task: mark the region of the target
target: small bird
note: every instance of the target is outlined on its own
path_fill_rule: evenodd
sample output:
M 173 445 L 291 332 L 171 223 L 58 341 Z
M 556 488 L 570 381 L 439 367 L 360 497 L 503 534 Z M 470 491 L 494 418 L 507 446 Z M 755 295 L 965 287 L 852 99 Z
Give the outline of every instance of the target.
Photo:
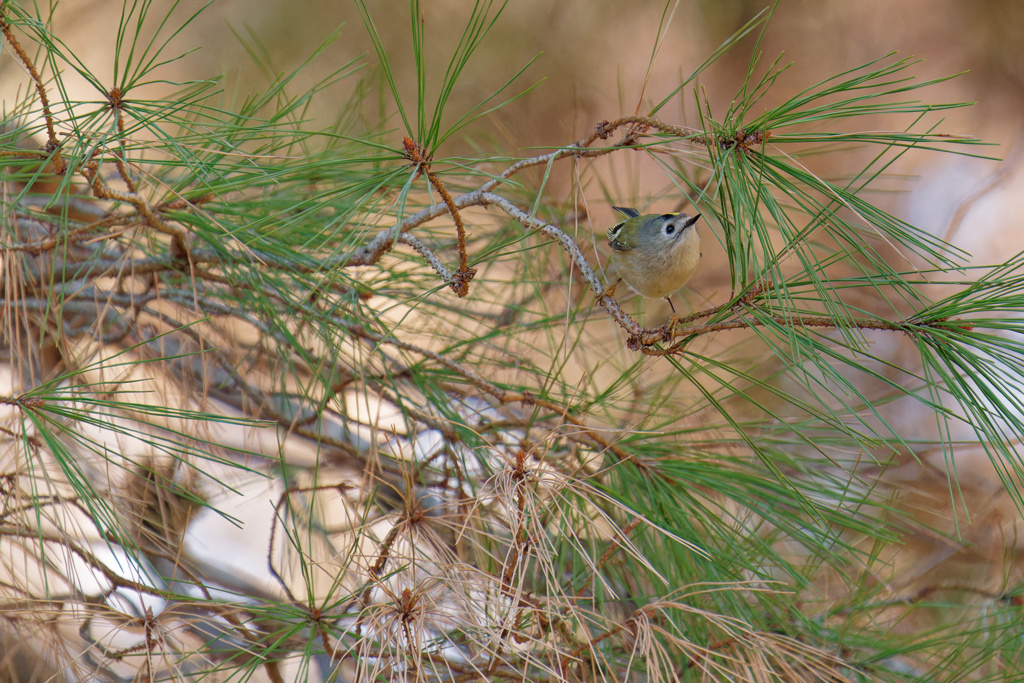
M 602 297 L 611 295 L 619 282 L 625 282 L 630 289 L 647 298 L 666 298 L 675 315 L 675 309 L 669 296 L 684 285 L 693 275 L 701 258 L 700 238 L 695 225 L 701 214 L 691 217 L 684 213 L 653 214 L 643 215 L 633 208 L 611 207 L 624 218 L 607 232 L 612 252 L 609 257 L 609 280 L 616 278 L 613 284 L 602 293 Z

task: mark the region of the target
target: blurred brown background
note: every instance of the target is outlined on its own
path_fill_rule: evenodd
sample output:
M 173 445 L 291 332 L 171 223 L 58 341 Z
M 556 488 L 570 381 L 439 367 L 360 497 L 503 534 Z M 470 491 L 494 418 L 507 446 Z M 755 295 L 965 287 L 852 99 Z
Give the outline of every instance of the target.
M 540 86 L 513 105 L 465 130 L 486 149 L 525 154 L 531 148 L 566 144 L 590 131 L 597 121 L 636 112 L 661 19 L 672 16 L 645 92 L 642 110 L 663 97 L 738 28 L 767 7 L 763 0 L 684 0 L 676 5 L 652 0 L 625 3 L 617 0 L 512 0 L 456 88 L 447 121 L 484 98 L 537 54 L 541 57 L 508 92 L 514 93 L 543 78 Z M 922 80 L 968 71 L 965 75 L 919 93 L 933 102 L 976 101 L 978 105 L 950 112 L 938 131 L 973 135 L 1001 146 L 984 150 L 997 157 L 1009 156 L 1021 132 L 1024 97 L 1024 3 L 1013 0 L 917 0 L 857 2 L 786 0 L 779 5 L 764 37 L 762 63 L 793 63 L 762 103 L 765 107 L 837 73 L 891 53 L 924 60 L 913 71 Z M 172 53 L 202 48 L 159 72 L 169 79 L 199 79 L 225 74 L 226 106 L 265 86 L 269 74 L 290 72 L 339 26 L 341 35 L 303 74 L 292 93 L 355 59 L 375 69 L 377 60 L 355 2 L 222 0 L 214 3 L 172 43 Z M 900 191 L 880 200 L 885 208 L 930 230 L 943 234 L 960 202 L 989 182 L 1000 185 L 971 211 L 986 228 L 1017 216 L 1011 167 L 996 179 L 997 163 L 933 154 L 910 154 L 891 170 L 911 177 L 904 183 L 886 186 Z M 82 0 L 58 7 L 53 19 L 54 29 L 97 75 L 111 74 L 114 32 L 121 3 Z M 471 8 L 468 0 L 431 0 L 423 5 L 431 99 Z M 367 4 L 399 76 L 408 107 L 414 102 L 409 6 L 405 0 L 370 0 Z M 741 84 L 755 42 L 752 34 L 701 78 L 713 112 L 723 112 Z M 9 110 L 27 81 L 10 54 L 0 55 L 0 94 Z M 973 216 L 967 214 L 955 241 L 985 260 L 993 238 L 971 226 Z M 345 79 L 310 112 L 323 125 L 333 119 L 332 103 L 344 104 L 357 79 Z M 694 124 L 692 87 L 683 92 L 688 111 L 683 114 L 679 97 L 661 112 L 663 119 Z M 842 173 L 842 154 L 810 161 L 816 173 Z M 65 70 L 72 95 L 97 99 L 98 94 Z M 1024 246 L 1013 233 L 1000 230 L 998 254 Z M 263 52 L 269 71 L 263 71 L 246 52 L 243 40 Z M 175 14 L 181 20 L 203 5 L 197 0 L 185 0 Z M 469 150 L 459 139 L 438 150 L 443 157 Z M 370 92 L 371 112 L 381 101 L 391 106 L 389 93 Z M 888 129 L 911 122 L 891 120 L 876 124 Z M 555 179 L 554 192 L 566 191 L 565 178 Z M 154 18 L 171 2 L 156 1 Z M 401 128 L 401 120 L 394 116 L 388 127 Z M 629 192 L 644 193 L 633 184 Z
M 930 93 L 938 101 L 979 101 L 979 105 L 950 118 L 951 128 L 997 142 L 1010 142 L 1018 132 L 1024 84 L 1024 4 L 1011 0 L 984 0 L 970 3 L 942 0 L 869 1 L 856 3 L 803 0 L 782 1 L 762 43 L 767 62 L 784 52 L 783 62 L 795 63 L 774 94 L 785 97 L 823 78 L 894 51 L 925 60 L 917 72 L 926 79 L 970 70 L 968 74 Z M 470 67 L 472 85 L 456 95 L 473 102 L 483 97 L 538 53 L 544 53 L 523 81 L 547 80 L 520 105 L 500 114 L 499 119 L 522 146 L 559 144 L 588 130 L 595 121 L 634 110 L 666 3 L 658 1 L 570 0 L 554 3 L 543 0 L 512 0 Z M 377 60 L 353 2 L 309 1 L 296 12 L 294 3 L 233 0 L 214 3 L 195 30 L 186 33 L 183 43 L 195 40 L 204 46 L 189 65 L 209 75 L 228 72 L 244 86 L 254 80 L 253 70 L 225 26 L 248 31 L 264 43 L 276 67 L 284 70 L 299 62 L 336 27 L 343 25 L 341 39 L 328 49 L 329 59 L 317 64 L 321 70 L 367 54 L 371 63 Z M 730 35 L 768 5 L 762 0 L 685 0 L 677 6 L 646 92 L 658 100 Z M 432 0 L 424 3 L 429 65 L 441 75 L 471 4 L 465 0 Z M 411 77 L 412 65 L 397 58 L 408 53 L 410 26 L 405 0 L 370 0 L 367 4 L 399 71 Z M 748 37 L 742 49 L 732 51 L 703 81 L 713 104 L 723 110 L 743 78 L 754 37 Z M 83 37 L 96 45 L 95 32 Z M 105 3 L 83 3 L 99 10 Z

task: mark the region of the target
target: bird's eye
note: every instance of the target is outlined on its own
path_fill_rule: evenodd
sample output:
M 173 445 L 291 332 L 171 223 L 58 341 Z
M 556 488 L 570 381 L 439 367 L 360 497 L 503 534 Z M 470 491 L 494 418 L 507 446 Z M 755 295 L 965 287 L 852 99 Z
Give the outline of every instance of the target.
M 665 226 L 664 230 L 666 235 L 670 235 L 674 233 L 676 228 L 675 224 L 671 223 L 670 223 Z

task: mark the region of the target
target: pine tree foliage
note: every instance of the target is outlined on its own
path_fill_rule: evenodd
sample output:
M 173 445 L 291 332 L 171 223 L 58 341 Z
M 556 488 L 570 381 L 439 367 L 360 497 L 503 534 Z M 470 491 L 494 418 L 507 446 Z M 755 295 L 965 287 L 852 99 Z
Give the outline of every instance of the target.
M 988 562 L 998 576 L 934 575 L 903 563 L 908 552 L 944 572 L 950 546 L 973 558 L 1010 552 L 1011 542 L 970 550 L 957 529 L 945 536 L 939 517 L 971 526 L 956 464 L 961 454 L 984 452 L 1019 511 L 1022 501 L 1022 256 L 982 267 L 940 238 L 877 207 L 869 192 L 904 154 L 991 154 L 978 140 L 946 131 L 940 113 L 964 105 L 931 103 L 912 61 L 887 55 L 780 98 L 783 63 L 761 63 L 760 41 L 771 12 L 753 19 L 669 93 L 649 93 L 645 112 L 595 123 L 583 138 L 527 155 L 507 149 L 453 157 L 449 151 L 486 127 L 490 112 L 520 106 L 528 66 L 496 76 L 490 96 L 461 110 L 453 95 L 505 5 L 479 0 L 467 12 L 447 65 L 426 60 L 432 9 L 410 0 L 412 64 L 393 59 L 372 4 L 356 0 L 376 55 L 341 66 L 314 84 L 298 85 L 329 44 L 243 101 L 214 81 L 169 82 L 177 45 L 196 19 L 143 0 L 123 7 L 112 76 L 69 50 L 37 4 L 0 3 L 3 50 L 23 68 L 24 89 L 2 112 L 1 337 L 9 368 L 0 393 L 0 636 L 20 653 L 0 661 L 19 677 L 118 680 L 780 680 L 989 680 L 1021 668 L 1020 591 L 1009 561 Z M 720 248 L 725 260 L 703 299 L 690 291 L 677 321 L 660 325 L 667 308 L 606 293 L 595 187 L 611 202 L 664 211 L 665 198 L 701 213 L 705 252 Z M 726 111 L 715 111 L 701 87 L 707 69 L 729 50 L 751 53 L 747 78 Z M 628 157 L 660 168 L 665 185 L 623 197 L 612 171 Z M 310 120 L 311 104 L 343 83 L 353 94 L 328 126 Z M 811 171 L 822 153 L 869 160 L 838 178 Z M 95 96 L 75 100 L 65 82 L 84 78 Z M 551 190 L 559 174 L 578 179 L 568 197 Z M 394 116 L 371 117 L 380 95 Z

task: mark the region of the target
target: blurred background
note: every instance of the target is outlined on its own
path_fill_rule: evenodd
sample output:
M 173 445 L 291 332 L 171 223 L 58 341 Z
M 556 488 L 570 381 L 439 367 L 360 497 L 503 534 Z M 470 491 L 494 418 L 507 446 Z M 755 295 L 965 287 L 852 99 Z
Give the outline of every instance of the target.
M 973 135 L 996 145 L 991 154 L 1011 161 L 1004 169 L 995 162 L 943 155 L 905 155 L 891 171 L 904 182 L 886 184 L 893 196 L 878 200 L 884 208 L 938 234 L 950 233 L 956 243 L 982 259 L 1024 246 L 1018 231 L 1007 227 L 994 236 L 988 233 L 1018 216 L 1014 152 L 1021 136 L 1024 99 L 1024 4 L 1011 0 L 904 0 L 898 3 L 876 0 L 857 3 L 783 0 L 762 39 L 762 68 L 776 59 L 791 66 L 763 101 L 765 108 L 835 74 L 892 53 L 922 60 L 914 72 L 923 80 L 964 73 L 923 93 L 935 102 L 978 102 L 949 113 L 939 132 Z M 451 99 L 453 114 L 481 101 L 534 58 L 538 59 L 507 93 L 516 93 L 541 80 L 523 99 L 470 126 L 465 133 L 477 145 L 511 154 L 568 143 L 588 133 L 598 121 L 645 110 L 672 90 L 735 31 L 768 7 L 762 0 L 683 0 L 677 3 L 643 0 L 627 3 L 610 0 L 514 0 L 509 3 Z M 168 82 L 224 76 L 225 105 L 263 87 L 269 76 L 292 71 L 337 30 L 340 36 L 300 76 L 294 92 L 351 62 L 375 70 L 376 55 L 355 3 L 310 0 L 297 7 L 288 1 L 223 0 L 215 2 L 173 41 L 180 52 L 196 51 L 165 69 Z M 112 61 L 118 3 L 85 0 L 59 6 L 52 16 L 54 31 L 99 74 Z M 428 86 L 439 84 L 470 7 L 466 0 L 432 0 L 422 6 L 426 35 Z M 414 101 L 414 67 L 411 61 L 408 3 L 403 0 L 372 0 L 367 6 L 393 62 L 403 98 Z M 707 72 L 699 84 L 713 111 L 724 111 L 742 85 L 757 38 L 754 33 Z M 26 83 L 17 61 L 0 55 L 0 94 L 9 110 Z M 320 97 L 309 114 L 324 126 L 337 117 L 329 102 L 346 103 L 356 80 L 346 78 L 337 85 L 337 97 Z M 387 89 L 370 86 L 365 97 L 388 118 L 399 147 L 401 126 Z M 694 125 L 691 87 L 660 113 L 664 119 Z M 843 155 L 828 155 L 810 163 L 818 174 L 842 173 Z M 450 157 L 469 150 L 465 139 L 455 137 L 438 154 Z M 203 6 L 199 0 L 185 0 L 175 12 L 182 19 Z M 558 168 L 550 192 L 566 191 L 568 176 Z M 84 80 L 70 97 L 99 96 Z M 643 197 L 643 181 L 634 179 L 631 192 Z M 605 207 L 596 219 L 607 222 L 612 214 Z M 156 14 L 170 1 L 153 2 Z M 662 41 L 652 64 L 660 27 Z

